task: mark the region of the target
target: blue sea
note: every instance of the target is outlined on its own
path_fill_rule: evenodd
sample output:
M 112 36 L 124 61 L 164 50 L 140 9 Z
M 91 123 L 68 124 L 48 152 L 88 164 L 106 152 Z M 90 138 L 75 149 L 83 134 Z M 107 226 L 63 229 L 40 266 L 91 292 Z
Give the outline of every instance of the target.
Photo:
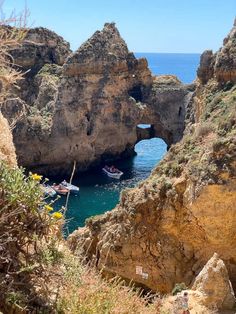
M 175 53 L 135 53 L 135 57 L 139 58 L 143 57 L 147 59 L 150 69 L 154 75 L 170 74 L 175 75 L 184 83 L 191 83 L 196 77 L 196 71 L 199 64 L 200 58 L 200 54 Z
M 114 208 L 119 200 L 120 191 L 125 188 L 135 186 L 138 182 L 147 178 L 153 169 L 163 157 L 166 153 L 167 147 L 164 141 L 158 138 L 154 138 L 149 140 L 144 140 L 136 144 L 135 149 L 137 156 L 114 163 L 117 167 L 125 173 L 119 180 L 108 178 L 100 169 L 90 172 L 82 173 L 74 178 L 73 184 L 79 185 L 80 189 L 79 195 L 71 195 L 69 199 L 68 208 L 66 215 L 67 222 L 65 232 L 67 234 L 84 225 L 86 218 L 103 213 Z M 168 74 L 177 75 L 183 83 L 190 83 L 196 78 L 196 72 L 200 58 L 200 54 L 174 54 L 152 53 L 136 53 L 136 58 L 145 57 L 148 61 L 149 67 L 153 75 Z M 62 196 L 54 205 L 54 209 L 58 209 L 65 204 L 66 197 Z M 57 178 L 58 182 L 64 178 Z

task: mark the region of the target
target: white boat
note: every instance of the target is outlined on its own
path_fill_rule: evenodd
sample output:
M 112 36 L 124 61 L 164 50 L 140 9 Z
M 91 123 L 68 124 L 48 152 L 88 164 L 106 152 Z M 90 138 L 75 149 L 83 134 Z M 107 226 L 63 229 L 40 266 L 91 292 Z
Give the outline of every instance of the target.
M 47 196 L 53 197 L 57 194 L 55 190 L 49 185 L 41 185 L 41 188 L 44 194 Z
M 79 187 L 69 183 L 65 180 L 64 179 L 61 183 L 61 185 L 65 187 L 66 189 L 70 190 L 70 192 L 74 193 L 78 193 L 79 191 Z
M 107 174 L 106 175 L 112 178 L 119 179 L 120 179 L 120 178 L 123 174 L 123 172 L 116 168 L 112 166 L 113 167 L 104 166 L 106 167 L 102 168 L 103 172 Z

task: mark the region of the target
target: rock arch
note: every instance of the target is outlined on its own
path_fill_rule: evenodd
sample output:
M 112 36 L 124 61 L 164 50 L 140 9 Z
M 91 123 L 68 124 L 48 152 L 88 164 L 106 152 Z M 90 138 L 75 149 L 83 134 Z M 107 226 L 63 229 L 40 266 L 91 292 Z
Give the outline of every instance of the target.
M 13 100 L 27 108 L 25 116 L 17 125 L 14 131 L 14 138 L 19 164 L 48 175 L 53 174 L 70 172 L 72 163 L 77 160 L 78 170 L 83 171 L 109 158 L 120 158 L 134 153 L 134 145 L 145 136 L 162 138 L 169 146 L 179 140 L 182 136 L 184 128 L 185 107 L 189 101 L 192 92 L 174 76 L 162 76 L 154 78 L 148 68 L 146 59 L 136 59 L 133 53 L 129 52 L 126 44 L 113 23 L 106 23 L 102 31 L 98 31 L 74 53 L 70 54 L 69 46 L 62 38 L 47 30 L 40 28 L 33 29 L 29 32 L 30 46 L 27 37 L 19 51 L 13 51 L 18 65 L 25 67 L 34 63 L 30 56 L 30 50 L 38 51 L 47 57 L 40 59 L 40 70 L 37 66 L 22 83 L 21 89 Z M 137 125 L 143 122 L 147 123 L 152 126 L 147 135 L 137 130 Z M 16 105 L 6 109 L 5 114 L 10 118 L 15 115 L 12 110 Z M 57 43 L 57 48 L 52 48 L 50 38 Z M 54 59 L 50 58 L 51 52 L 58 57 Z M 24 61 L 19 57 L 24 52 Z M 183 108 L 179 115 L 179 107 Z

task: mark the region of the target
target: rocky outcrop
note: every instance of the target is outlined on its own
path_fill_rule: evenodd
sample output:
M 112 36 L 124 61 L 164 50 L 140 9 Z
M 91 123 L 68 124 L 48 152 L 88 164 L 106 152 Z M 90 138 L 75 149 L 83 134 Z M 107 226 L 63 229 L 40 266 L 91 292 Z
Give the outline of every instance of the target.
M 88 259 L 93 261 L 103 273 L 110 276 L 115 274 L 139 284 L 164 293 L 170 292 L 176 283 L 183 282 L 189 287 L 203 267 L 216 251 L 222 259 L 228 270 L 230 279 L 234 288 L 236 287 L 236 269 L 235 240 L 236 220 L 235 215 L 236 193 L 236 109 L 235 105 L 236 87 L 233 83 L 225 88 L 214 75 L 205 85 L 198 79 L 196 83 L 197 89 L 191 102 L 188 127 L 182 140 L 178 143 L 172 146 L 165 157 L 146 181 L 141 183 L 134 189 L 122 191 L 120 198 L 120 202 L 114 210 L 99 217 L 88 219 L 85 229 L 74 232 L 69 238 L 69 244 L 72 249 L 84 247 L 84 251 Z
M 1 133 L 0 142 L 0 161 L 4 160 L 8 164 L 12 166 L 16 166 L 17 164 L 16 159 L 15 148 L 13 142 L 13 140 L 9 125 L 7 121 L 2 115 L 0 112 L 0 135 Z
M 224 40 L 224 45 L 221 50 L 217 53 L 214 71 L 217 79 L 220 82 L 226 83 L 227 82 L 231 82 L 236 83 L 236 60 L 235 56 L 236 52 L 236 20 L 235 18 L 234 26 L 230 33 Z
M 137 125 L 141 123 L 150 124 L 151 131 L 148 137 L 159 137 L 165 140 L 169 147 L 183 136 L 185 108 L 193 93 L 191 88 L 182 84 L 178 79 L 172 76 L 152 77 L 145 59 L 136 59 L 133 53 L 129 52 L 127 46 L 113 23 L 106 23 L 102 31 L 98 31 L 73 54 L 69 54 L 68 45 L 59 37 L 53 33 L 42 28 L 31 30 L 20 50 L 13 52 L 16 63 L 21 65 L 25 69 L 32 67 L 26 78 L 21 84 L 21 90 L 6 106 L 4 112 L 10 121 L 21 108 L 25 108 L 25 112 L 16 126 L 14 133 L 14 138 L 19 164 L 48 175 L 58 173 L 70 172 L 73 162 L 77 161 L 77 169 L 82 171 L 103 162 L 134 154 L 134 147 L 137 142 L 147 136 L 137 131 Z
M 21 46 L 11 51 L 11 55 L 13 56 L 15 64 L 20 67 L 22 71 L 28 71 L 25 75 L 32 77 L 36 73 L 42 68 L 44 64 L 54 64 L 63 65 L 66 59 L 71 52 L 69 47 L 69 43 L 52 31 L 42 27 L 36 27 L 28 30 Z
M 228 82 L 235 83 L 236 81 L 236 60 L 235 56 L 236 52 L 236 19 L 234 25 L 231 31 L 228 36 L 224 40 L 224 44 L 222 48 L 214 55 L 211 50 L 207 50 L 202 54 L 200 62 L 200 66 L 198 70 L 198 76 L 202 83 L 206 83 L 209 79 L 215 77 L 219 83 L 224 84 Z
M 214 73 L 214 55 L 212 50 L 207 50 L 203 52 L 200 59 L 200 65 L 197 71 L 198 78 L 200 79 L 203 84 L 207 83 L 208 80 L 213 77 Z
M 225 264 L 218 256 L 217 254 L 214 254 L 212 258 L 208 261 L 195 280 L 193 285 L 192 290 L 196 290 L 202 294 L 203 298 L 202 303 L 209 308 L 215 307 L 220 310 L 224 309 L 228 310 L 234 308 L 235 304 L 235 297 Z

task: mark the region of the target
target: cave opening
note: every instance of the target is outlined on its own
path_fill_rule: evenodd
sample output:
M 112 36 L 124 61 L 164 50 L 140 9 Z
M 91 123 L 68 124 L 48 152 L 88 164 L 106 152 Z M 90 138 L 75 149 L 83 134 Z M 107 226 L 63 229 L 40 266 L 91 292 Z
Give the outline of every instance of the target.
M 141 88 L 141 86 L 139 85 L 134 86 L 132 89 L 131 88 L 128 92 L 129 96 L 130 96 L 135 99 L 136 102 L 142 102 L 143 100 L 143 94 Z
M 154 125 L 150 124 L 139 124 L 136 126 L 137 142 L 138 142 L 145 139 L 150 139 L 154 137 L 155 137 L 155 132 Z
M 179 107 L 178 116 L 181 116 L 182 111 L 182 107 Z

